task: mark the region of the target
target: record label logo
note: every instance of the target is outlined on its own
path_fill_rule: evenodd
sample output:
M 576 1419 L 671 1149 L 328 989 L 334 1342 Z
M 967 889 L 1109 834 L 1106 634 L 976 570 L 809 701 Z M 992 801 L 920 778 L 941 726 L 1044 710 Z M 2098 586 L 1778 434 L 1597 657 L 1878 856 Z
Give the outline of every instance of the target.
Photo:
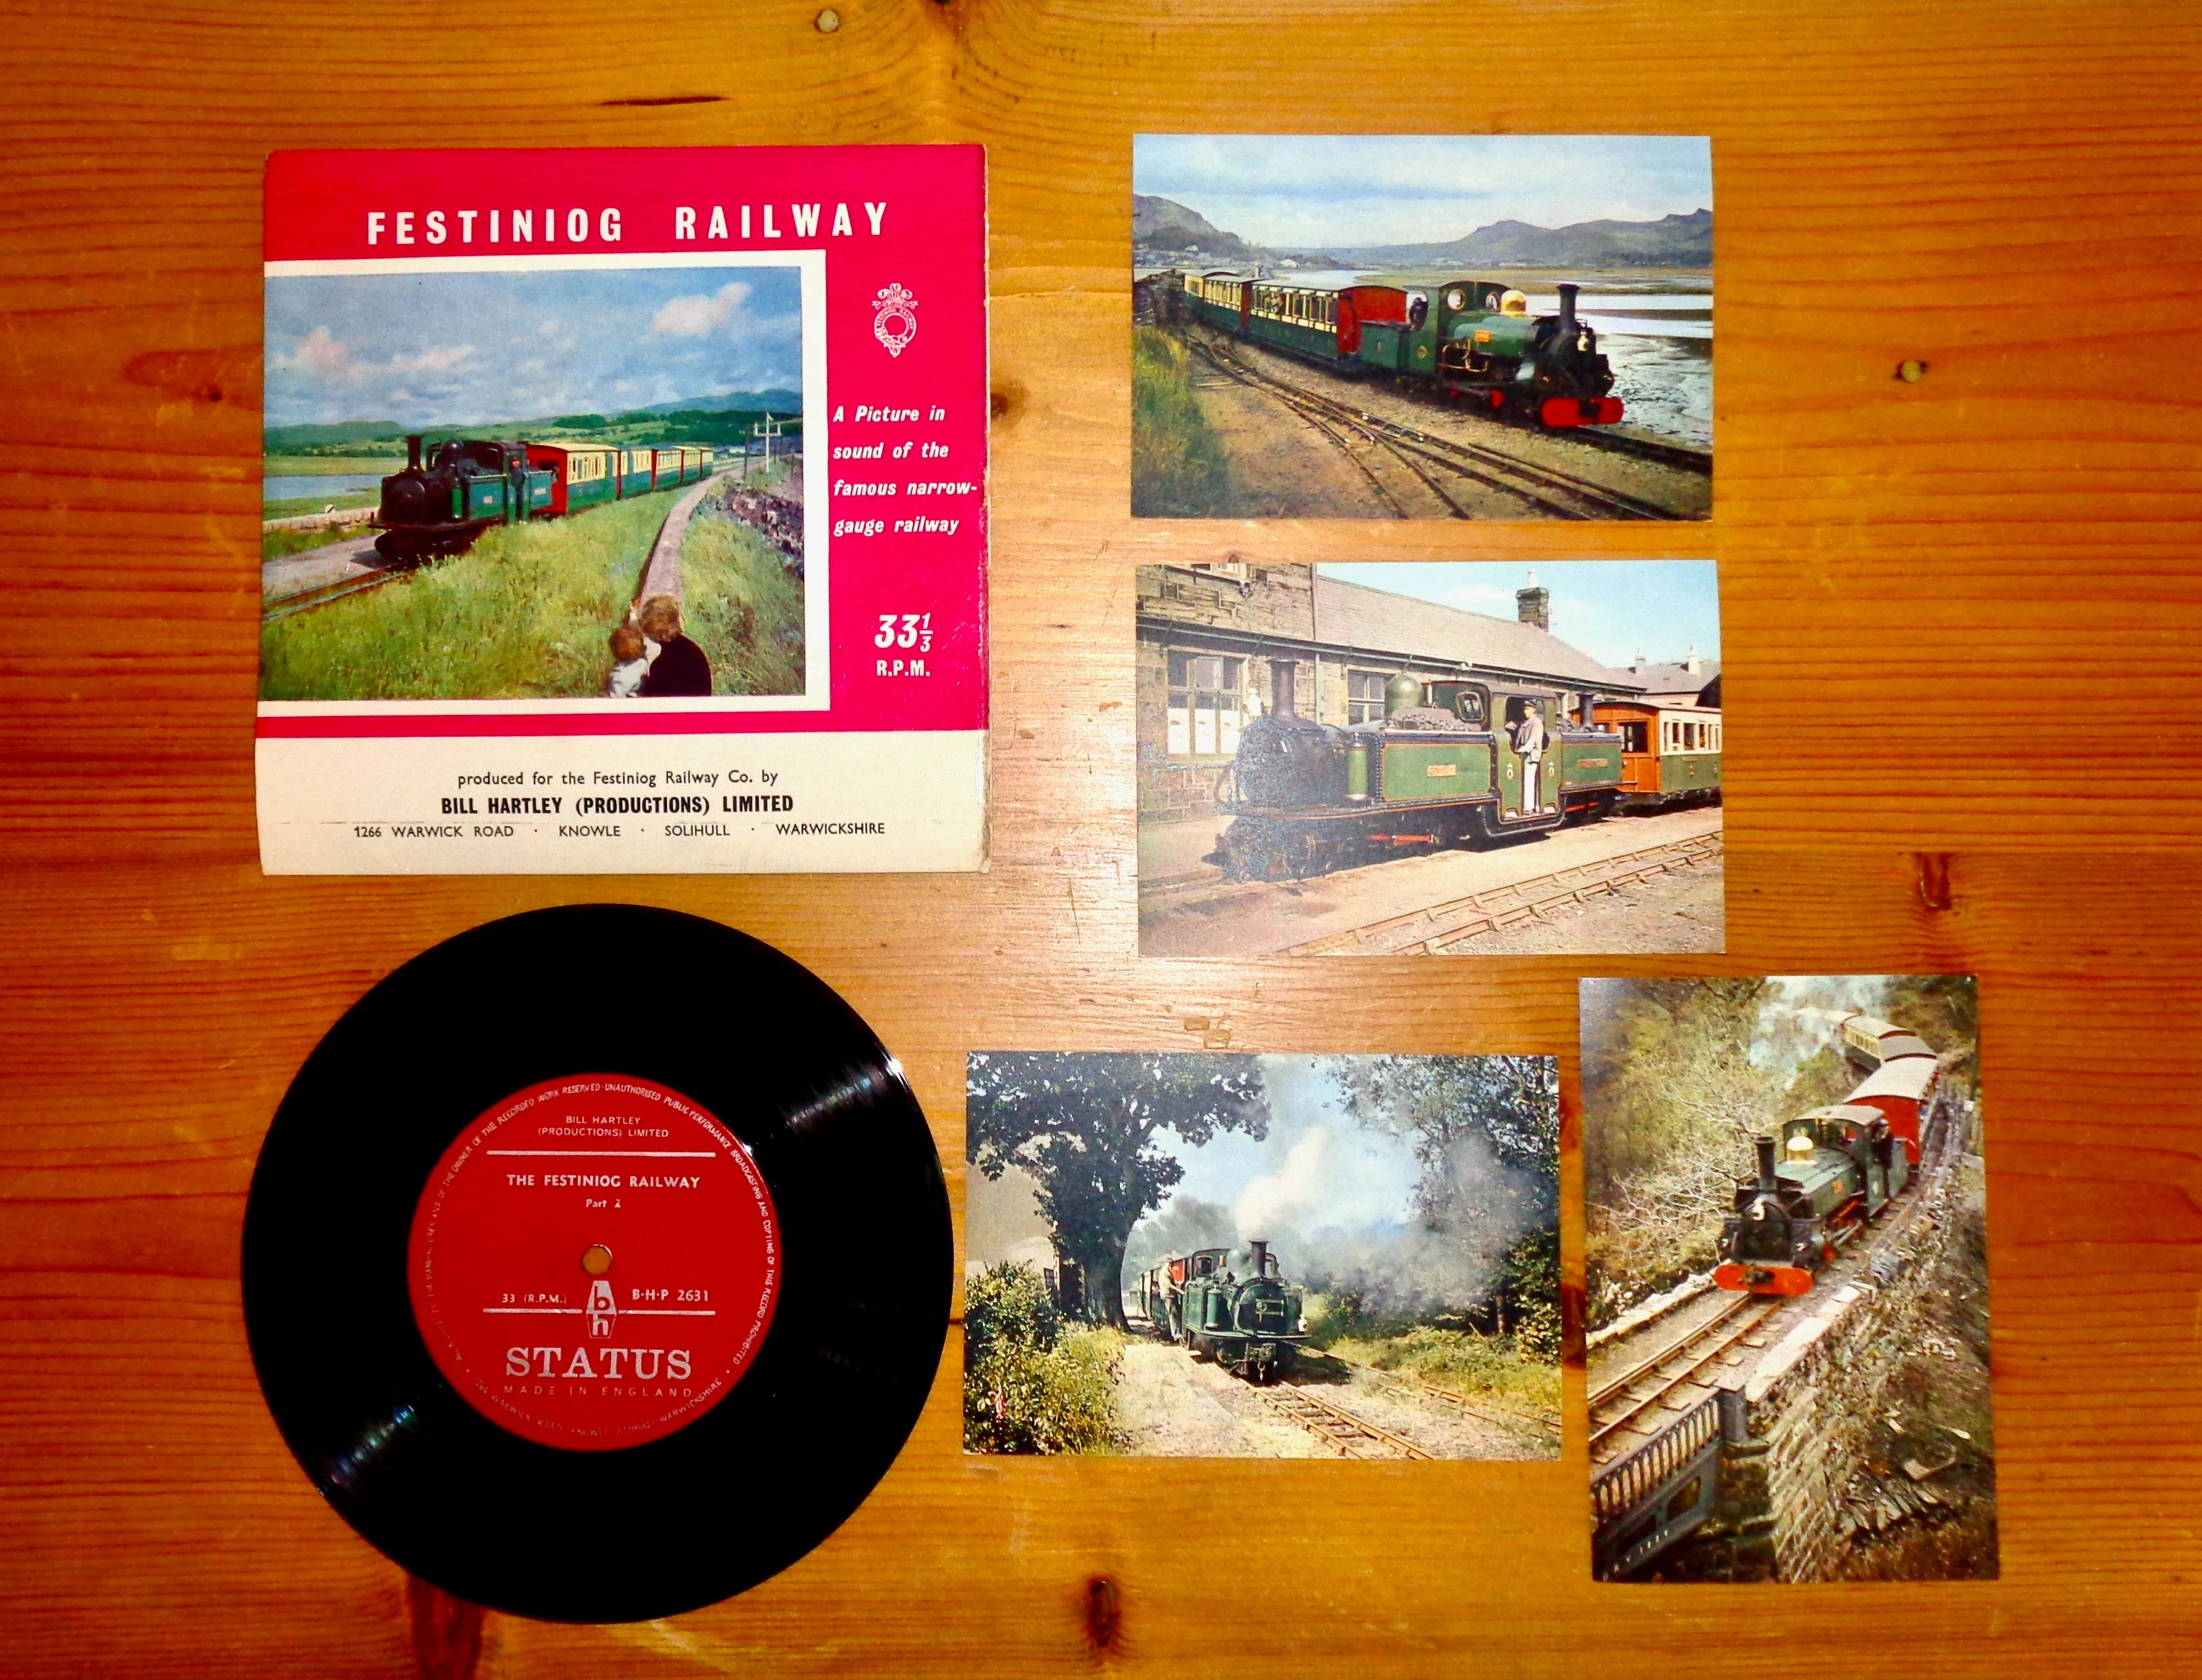
M 710 1113 L 669 1088 L 627 1074 L 563 1076 L 521 1090 L 479 1117 L 449 1146 L 422 1194 L 411 1226 L 409 1286 L 416 1322 L 439 1369 L 475 1408 L 503 1427 L 539 1444 L 578 1450 L 617 1449 L 660 1439 L 692 1421 L 723 1397 L 755 1358 L 773 1312 L 780 1282 L 780 1236 L 771 1195 L 748 1152 Z

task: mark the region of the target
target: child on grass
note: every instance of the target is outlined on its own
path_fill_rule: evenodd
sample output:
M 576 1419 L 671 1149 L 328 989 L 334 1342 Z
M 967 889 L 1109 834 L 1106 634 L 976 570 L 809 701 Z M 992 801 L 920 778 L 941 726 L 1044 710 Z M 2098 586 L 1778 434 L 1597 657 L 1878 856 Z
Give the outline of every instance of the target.
M 609 698 L 636 698 L 649 668 L 643 632 L 632 624 L 622 622 L 610 632 L 609 645 L 613 660 L 606 693 Z

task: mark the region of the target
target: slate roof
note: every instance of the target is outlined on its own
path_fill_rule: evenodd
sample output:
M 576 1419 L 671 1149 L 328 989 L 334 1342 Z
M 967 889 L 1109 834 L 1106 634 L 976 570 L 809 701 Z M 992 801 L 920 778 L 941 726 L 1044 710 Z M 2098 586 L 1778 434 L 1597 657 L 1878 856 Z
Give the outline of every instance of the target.
M 1684 663 L 1646 663 L 1625 669 L 1623 673 L 1642 686 L 1646 693 L 1652 694 L 1699 694 L 1718 676 L 1722 665 L 1718 660 L 1699 660 L 1698 672 L 1691 673 Z
M 1643 692 L 1645 685 L 1637 675 L 1605 667 L 1553 634 L 1528 623 L 1478 614 L 1328 577 L 1318 572 L 1315 578 L 1315 640 L 1326 645 L 1344 645 L 1398 657 L 1447 660 L 1493 674 L 1540 677 L 1564 685 L 1617 694 Z

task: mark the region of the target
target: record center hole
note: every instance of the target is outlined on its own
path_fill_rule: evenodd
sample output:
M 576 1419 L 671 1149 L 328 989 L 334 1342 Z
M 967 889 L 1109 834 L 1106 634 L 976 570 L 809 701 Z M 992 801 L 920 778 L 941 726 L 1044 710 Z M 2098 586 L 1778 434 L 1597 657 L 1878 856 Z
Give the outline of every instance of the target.
M 584 1251 L 580 1258 L 581 1266 L 586 1274 L 592 1277 L 602 1277 L 611 1269 L 613 1260 L 611 1251 L 604 1245 L 595 1243 Z

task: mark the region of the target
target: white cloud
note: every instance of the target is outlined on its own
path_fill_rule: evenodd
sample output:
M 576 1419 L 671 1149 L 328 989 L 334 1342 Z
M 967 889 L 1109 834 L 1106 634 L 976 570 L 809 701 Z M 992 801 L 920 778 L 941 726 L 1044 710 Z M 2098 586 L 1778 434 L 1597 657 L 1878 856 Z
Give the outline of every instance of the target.
M 730 323 L 752 290 L 747 282 L 732 281 L 721 286 L 715 294 L 688 294 L 669 299 L 656 311 L 649 329 L 654 334 L 704 338 Z
M 327 377 L 338 376 L 346 371 L 350 352 L 349 345 L 335 339 L 327 326 L 316 326 L 297 344 L 289 361 L 291 367 Z

